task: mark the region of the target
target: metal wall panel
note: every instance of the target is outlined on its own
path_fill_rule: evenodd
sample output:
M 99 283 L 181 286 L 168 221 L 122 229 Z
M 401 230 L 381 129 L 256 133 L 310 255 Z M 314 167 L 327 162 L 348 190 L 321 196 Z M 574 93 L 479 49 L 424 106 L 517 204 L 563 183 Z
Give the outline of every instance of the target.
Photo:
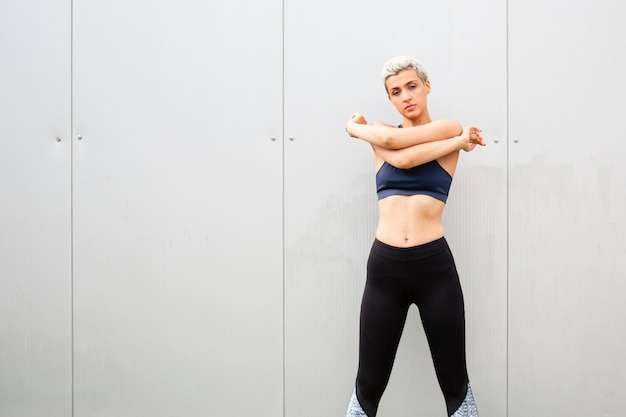
M 378 73 L 385 59 L 400 52 L 420 57 L 430 71 L 434 89 L 430 99 L 433 117 L 452 117 L 481 126 L 490 145 L 462 158 L 445 216 L 447 235 L 461 272 L 467 304 L 469 368 L 482 416 L 507 414 L 507 348 L 508 352 L 508 416 L 621 415 L 626 377 L 622 365 L 626 311 L 622 304 L 626 226 L 619 217 L 626 207 L 621 187 L 626 175 L 617 158 L 626 148 L 620 137 L 620 99 L 626 91 L 622 76 L 626 62 L 620 50 L 626 6 L 614 0 L 597 7 L 584 0 L 568 5 L 509 1 L 508 75 L 510 128 L 506 139 L 505 3 L 485 0 L 478 8 L 454 2 L 420 5 L 400 1 L 364 8 L 357 4 L 285 4 L 285 130 L 282 126 L 282 9 L 280 3 L 239 6 L 221 2 L 75 3 L 75 132 L 74 182 L 76 415 L 117 416 L 198 414 L 240 416 L 254 403 L 256 415 L 282 415 L 291 416 L 343 414 L 356 372 L 358 307 L 376 218 L 372 160 L 368 146 L 345 137 L 342 127 L 353 110 L 394 123 L 398 117 L 385 99 Z M 1 66 L 0 135 L 6 151 L 0 154 L 1 215 L 8 220 L 0 228 L 0 416 L 66 416 L 72 413 L 72 379 L 70 59 L 71 2 L 2 4 L 0 47 L 8 65 Z M 381 406 L 381 415 L 442 414 L 443 408 L 416 310 L 411 312 L 392 379 Z M 283 162 L 285 226 L 285 376 L 283 388 L 282 187 Z M 416 16 L 417 26 L 397 24 L 398 15 Z M 509 288 L 506 279 L 508 224 Z
M 623 192 L 626 172 L 622 159 L 626 149 L 623 131 L 623 98 L 626 94 L 626 57 L 623 52 L 623 41 L 626 37 L 626 3 L 615 0 L 600 3 L 584 0 L 567 3 L 511 0 L 509 4 L 510 170 L 510 301 L 509 416 L 622 416 L 626 407 L 626 369 L 624 363 L 626 348 L 626 308 L 622 298 L 626 288 L 626 259 L 623 254 L 626 243 L 626 196 Z
M 74 173 L 75 177 L 74 235 L 75 243 L 75 410 L 79 416 L 244 416 L 253 406 L 255 415 L 269 417 L 281 415 L 283 407 L 282 240 L 282 47 L 281 1 L 249 2 L 244 6 L 230 2 L 179 1 L 97 2 L 74 0 L 74 65 L 75 135 Z
M 357 370 L 359 304 L 365 279 L 365 267 L 377 219 L 373 158 L 369 145 L 346 136 L 343 126 L 355 110 L 365 114 L 368 119 L 397 123 L 399 118 L 387 99 L 379 73 L 384 62 L 392 56 L 402 54 L 418 56 L 430 73 L 433 90 L 429 99 L 433 118 L 456 117 L 464 123 L 480 124 L 490 139 L 506 135 L 506 10 L 503 2 L 485 1 L 471 6 L 452 1 L 420 3 L 406 1 L 378 2 L 289 2 L 285 2 L 285 135 L 294 137 L 285 144 L 285 416 L 344 415 Z M 469 366 L 482 415 L 502 416 L 506 409 L 506 142 L 463 156 L 446 215 L 448 237 L 457 259 L 464 286 L 467 306 Z M 436 379 L 417 310 L 411 309 L 391 380 L 380 407 L 380 416 L 445 415 L 445 407 Z
M 454 2 L 454 58 L 449 64 L 454 68 L 453 83 L 455 107 L 453 113 L 465 124 L 475 124 L 482 128 L 487 147 L 480 147 L 469 153 L 461 152 L 458 170 L 454 180 L 443 221 L 446 226 L 446 232 L 460 275 L 465 297 L 466 311 L 468 370 L 481 417 L 500 417 L 506 415 L 507 397 L 507 227 L 508 214 L 507 197 L 507 117 L 506 100 L 507 86 L 506 3 L 499 0 L 482 0 L 478 2 Z
M 17 2 L 1 1 L 0 6 L 0 111 L 0 233 L 0 416 L 14 417 L 47 416 L 69 416 L 71 412 L 71 149 L 70 131 L 71 121 L 71 49 L 70 0 L 41 1 L 29 0 Z

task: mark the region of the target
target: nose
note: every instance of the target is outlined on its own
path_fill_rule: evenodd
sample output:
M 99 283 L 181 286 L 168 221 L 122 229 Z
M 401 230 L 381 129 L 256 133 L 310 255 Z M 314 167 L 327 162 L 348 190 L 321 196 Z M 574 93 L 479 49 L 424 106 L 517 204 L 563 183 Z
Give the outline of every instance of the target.
M 408 101 L 406 100 L 410 99 L 410 94 L 408 90 L 407 89 L 403 89 L 405 90 L 402 90 L 401 95 L 403 101 Z

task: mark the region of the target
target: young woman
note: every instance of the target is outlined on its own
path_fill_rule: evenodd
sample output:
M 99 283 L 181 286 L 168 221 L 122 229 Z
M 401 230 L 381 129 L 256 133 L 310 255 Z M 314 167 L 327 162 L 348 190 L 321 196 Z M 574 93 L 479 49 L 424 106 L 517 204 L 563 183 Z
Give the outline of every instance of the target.
M 432 121 L 427 108 L 427 97 L 432 89 L 426 72 L 416 60 L 406 57 L 394 57 L 383 67 L 383 78 L 389 99 L 404 119 L 399 128 L 379 123 L 368 124 L 362 115 L 355 113 L 345 127 L 349 135 L 370 143 L 374 152 L 377 172 L 376 181 L 379 203 L 379 222 L 367 266 L 367 278 L 362 301 L 360 321 L 359 364 L 355 387 L 346 416 L 375 417 L 379 403 L 388 382 L 410 304 L 418 306 L 439 383 L 444 396 L 449 417 L 478 417 L 466 367 L 464 307 L 463 297 L 453 257 L 445 239 L 441 218 L 461 149 L 471 151 L 477 145 L 484 145 L 480 129 L 471 126 L 464 129 L 454 120 Z

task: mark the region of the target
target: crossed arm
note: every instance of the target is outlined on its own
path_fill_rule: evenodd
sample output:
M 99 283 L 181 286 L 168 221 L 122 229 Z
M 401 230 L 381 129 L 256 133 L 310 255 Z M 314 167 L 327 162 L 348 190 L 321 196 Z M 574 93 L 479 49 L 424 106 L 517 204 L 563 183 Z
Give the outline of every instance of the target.
M 355 114 L 346 125 L 346 130 L 350 136 L 361 139 L 375 146 L 390 149 L 402 149 L 414 145 L 446 139 L 460 135 L 463 129 L 461 125 L 458 121 L 450 119 L 439 120 L 423 125 L 399 129 L 395 127 L 378 122 L 368 124 L 364 117 L 359 114 Z
M 350 136 L 358 138 L 370 143 L 376 154 L 391 165 L 400 168 L 409 168 L 423 164 L 460 150 L 471 151 L 477 144 L 484 146 L 481 130 L 474 126 L 469 126 L 463 129 L 458 121 L 448 119 L 432 122 L 424 125 L 400 129 L 377 122 L 368 125 L 364 117 L 355 113 L 346 126 L 346 130 Z

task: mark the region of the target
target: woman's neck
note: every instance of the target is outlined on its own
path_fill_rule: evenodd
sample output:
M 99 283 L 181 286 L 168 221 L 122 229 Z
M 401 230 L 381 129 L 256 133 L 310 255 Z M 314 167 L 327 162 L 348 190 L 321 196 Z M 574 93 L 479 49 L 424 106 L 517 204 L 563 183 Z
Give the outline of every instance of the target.
M 405 127 L 411 127 L 423 125 L 432 122 L 432 121 L 428 113 L 425 113 L 414 119 L 409 119 L 405 117 L 403 120 L 402 126 Z

